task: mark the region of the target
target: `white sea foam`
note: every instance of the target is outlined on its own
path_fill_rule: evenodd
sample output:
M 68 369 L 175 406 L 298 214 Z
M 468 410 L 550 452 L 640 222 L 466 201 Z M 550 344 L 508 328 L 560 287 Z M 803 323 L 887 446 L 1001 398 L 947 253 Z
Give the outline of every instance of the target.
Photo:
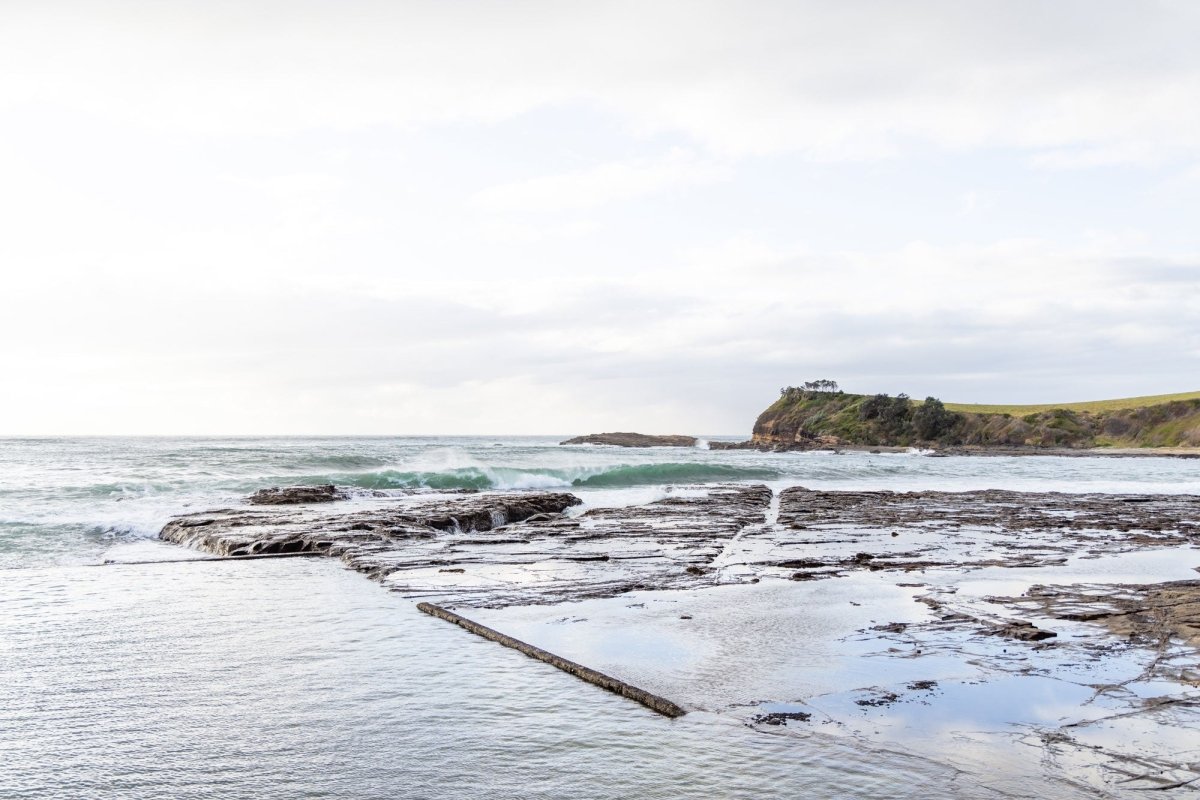
M 919 451 L 874 454 L 857 452 L 768 453 L 681 448 L 558 447 L 556 438 L 457 438 L 84 439 L 8 440 L 0 443 L 0 567 L 93 558 L 112 542 L 154 537 L 171 515 L 239 504 L 252 491 L 272 485 L 333 483 L 369 492 L 425 487 L 432 489 L 561 490 L 575 492 L 590 505 L 643 503 L 666 495 L 666 487 L 743 480 L 765 481 L 778 488 L 799 485 L 825 489 L 964 490 L 991 488 L 1032 491 L 1200 494 L 1200 470 L 1193 461 L 1165 458 L 958 457 L 928 458 Z

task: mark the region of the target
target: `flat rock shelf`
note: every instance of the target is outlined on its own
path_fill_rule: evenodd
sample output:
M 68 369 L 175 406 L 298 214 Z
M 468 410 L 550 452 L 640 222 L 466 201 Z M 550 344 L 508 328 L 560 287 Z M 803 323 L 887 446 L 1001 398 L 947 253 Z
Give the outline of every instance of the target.
M 732 715 L 773 735 L 848 734 L 878 746 L 898 747 L 984 773 L 1001 746 L 1023 745 L 1004 756 L 1077 787 L 1103 792 L 1200 786 L 1200 634 L 1200 499 L 1194 496 L 1031 493 L 1004 491 L 942 492 L 828 491 L 738 483 L 669 487 L 655 501 L 627 507 L 588 507 L 572 494 L 559 492 L 418 493 L 272 506 L 245 506 L 177 517 L 162 530 L 161 538 L 221 557 L 312 552 L 327 555 L 418 602 L 421 609 L 671 715 L 693 710 Z M 956 761 L 942 731 L 978 740 L 978 764 Z M 997 708 L 997 719 L 965 719 L 957 729 L 936 716 Z M 696 679 L 696 664 L 721 664 L 719 682 Z M 1054 698 L 1055 718 L 1041 718 L 1049 702 L 1032 702 L 1043 694 Z M 796 641 L 781 632 L 796 624 L 808 639 Z M 824 623 L 803 628 L 807 614 Z

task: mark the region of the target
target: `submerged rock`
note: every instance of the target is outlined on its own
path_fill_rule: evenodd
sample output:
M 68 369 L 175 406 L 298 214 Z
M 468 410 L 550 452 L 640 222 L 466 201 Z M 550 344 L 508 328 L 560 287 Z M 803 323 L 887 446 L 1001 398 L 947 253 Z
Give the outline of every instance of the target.
M 627 447 L 695 447 L 698 441 L 696 437 L 681 435 L 651 435 L 628 432 L 612 432 L 581 436 L 563 441 L 560 445 L 579 445 L 583 444 L 608 445 Z

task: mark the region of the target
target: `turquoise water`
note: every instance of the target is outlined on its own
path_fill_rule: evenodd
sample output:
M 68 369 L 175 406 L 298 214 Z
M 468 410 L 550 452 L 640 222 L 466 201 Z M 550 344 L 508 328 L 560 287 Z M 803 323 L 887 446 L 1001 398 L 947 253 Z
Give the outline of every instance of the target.
M 811 453 L 775 454 L 695 448 L 624 448 L 556 445 L 563 437 L 234 438 L 25 438 L 0 440 L 0 567 L 90 563 L 113 544 L 152 538 L 173 514 L 235 504 L 252 491 L 271 485 L 334 483 L 368 492 L 423 487 L 446 489 L 550 489 L 574 491 L 586 501 L 602 503 L 642 502 L 667 484 L 740 480 L 830 488 L 951 489 L 999 488 L 1070 491 L 1132 491 L 1200 493 L 1200 462 L 1172 459 L 1010 458 L 930 458 L 916 454 Z

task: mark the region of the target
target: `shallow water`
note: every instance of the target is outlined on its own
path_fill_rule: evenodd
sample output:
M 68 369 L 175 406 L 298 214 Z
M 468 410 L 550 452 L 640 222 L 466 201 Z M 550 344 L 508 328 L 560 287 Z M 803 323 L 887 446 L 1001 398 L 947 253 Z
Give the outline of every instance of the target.
M 103 559 L 148 560 L 193 555 L 153 539 L 174 514 L 236 504 L 250 491 L 274 484 L 333 482 L 366 490 L 396 491 L 413 485 L 571 488 L 590 506 L 637 504 L 664 496 L 668 483 L 743 478 L 818 488 L 947 489 L 998 488 L 1074 492 L 1200 493 L 1200 464 L 1175 459 L 929 458 L 914 454 L 769 454 L 703 450 L 557 447 L 558 438 L 468 438 L 142 439 L 0 439 L 0 797 L 683 797 L 988 797 L 996 795 L 1091 796 L 1089 788 L 1043 784 L 1029 770 L 991 781 L 980 766 L 999 751 L 961 731 L 955 737 L 967 755 L 924 758 L 901 754 L 868 731 L 832 736 L 748 728 L 739 712 L 759 701 L 801 700 L 832 712 L 855 698 L 850 689 L 934 677 L 962 696 L 959 706 L 1003 710 L 951 657 L 869 662 L 849 631 L 924 614 L 910 590 L 873 578 L 750 587 L 642 600 L 662 610 L 651 625 L 633 597 L 524 612 L 516 608 L 497 618 L 519 631 L 700 709 L 669 721 L 548 667 L 416 612 L 412 603 L 325 560 L 89 567 Z M 1076 559 L 1057 572 L 1066 581 L 1116 574 L 1152 579 L 1193 567 L 1160 554 L 1115 561 Z M 955 722 L 932 718 L 916 703 L 868 718 L 883 730 L 918 730 Z M 964 594 L 986 593 L 1047 576 L 993 570 L 960 581 Z M 1034 703 L 1053 685 L 1029 679 L 1019 690 Z M 688 635 L 676 635 L 683 601 L 692 603 Z M 1059 680 L 1058 693 L 1077 691 Z
M 535 661 L 414 611 L 414 606 L 330 561 L 281 561 L 21 570 L 6 573 L 0 598 L 0 795 L 7 798 L 410 797 L 678 798 L 819 796 L 844 797 L 993 796 L 958 784 L 952 770 L 915 758 L 878 752 L 845 741 L 807 742 L 759 734 L 737 722 L 701 712 L 671 721 Z

